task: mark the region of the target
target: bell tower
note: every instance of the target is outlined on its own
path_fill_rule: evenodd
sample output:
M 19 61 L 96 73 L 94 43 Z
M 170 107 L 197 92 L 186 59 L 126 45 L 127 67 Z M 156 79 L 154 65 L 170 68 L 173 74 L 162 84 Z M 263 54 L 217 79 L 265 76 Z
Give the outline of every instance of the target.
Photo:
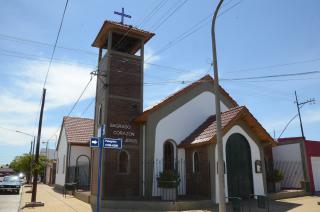
M 143 78 L 144 44 L 152 38 L 155 34 L 122 23 L 118 23 L 111 21 L 105 21 L 100 30 L 92 45 L 94 47 L 99 48 L 97 79 L 95 112 L 94 123 L 94 134 L 98 137 L 98 129 L 105 123 L 105 137 L 110 138 L 123 138 L 123 147 L 121 150 L 115 149 L 104 149 L 103 153 L 101 185 L 101 197 L 103 200 L 108 199 L 140 197 L 141 185 L 142 181 L 141 170 L 140 132 L 141 130 L 138 124 L 133 123 L 133 119 L 143 112 Z M 98 160 L 98 150 L 93 149 L 91 153 L 92 159 L 92 167 L 91 190 L 92 196 L 96 196 L 97 190 Z

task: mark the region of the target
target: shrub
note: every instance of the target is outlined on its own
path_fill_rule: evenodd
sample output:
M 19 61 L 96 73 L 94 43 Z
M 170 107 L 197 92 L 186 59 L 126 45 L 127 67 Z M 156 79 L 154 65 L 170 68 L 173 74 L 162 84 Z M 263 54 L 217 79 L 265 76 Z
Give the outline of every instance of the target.
M 273 173 L 273 181 L 275 182 L 279 182 L 283 180 L 284 179 L 284 175 L 282 171 L 275 169 Z
M 160 174 L 158 178 L 157 177 L 158 187 L 163 188 L 175 188 L 179 185 L 180 181 L 180 176 L 173 171 L 167 170 L 166 171 L 160 172 Z

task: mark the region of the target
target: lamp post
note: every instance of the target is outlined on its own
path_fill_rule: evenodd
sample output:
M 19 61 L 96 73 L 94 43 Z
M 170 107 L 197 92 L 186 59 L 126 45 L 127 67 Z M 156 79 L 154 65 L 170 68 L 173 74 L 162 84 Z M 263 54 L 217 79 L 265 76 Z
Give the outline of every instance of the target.
M 218 175 L 219 197 L 219 212 L 225 212 L 226 210 L 225 197 L 225 189 L 224 170 L 223 149 L 222 137 L 221 132 L 221 115 L 220 100 L 219 85 L 218 70 L 217 57 L 216 48 L 215 27 L 216 19 L 220 8 L 224 0 L 220 0 L 220 1 L 217 6 L 213 16 L 211 29 L 212 39 L 212 50 L 213 56 L 214 78 L 214 89 L 215 97 L 216 119 L 216 123 L 217 128 L 216 132 L 218 159 Z

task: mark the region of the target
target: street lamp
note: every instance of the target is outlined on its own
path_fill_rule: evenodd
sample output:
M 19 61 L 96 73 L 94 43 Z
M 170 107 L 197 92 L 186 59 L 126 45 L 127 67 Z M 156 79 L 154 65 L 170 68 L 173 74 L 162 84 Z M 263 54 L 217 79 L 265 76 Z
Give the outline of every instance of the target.
M 215 24 L 218 13 L 221 6 L 224 0 L 220 0 L 220 1 L 217 6 L 213 16 L 211 29 L 212 37 L 212 48 L 213 56 L 214 78 L 214 89 L 215 97 L 216 119 L 216 123 L 217 128 L 216 132 L 218 159 L 218 169 L 219 201 L 219 212 L 225 212 L 226 210 L 225 197 L 225 189 L 224 170 L 223 149 L 222 137 L 221 132 L 221 114 L 220 101 L 219 84 L 218 71 L 217 56 L 216 49 L 215 28 Z
M 34 153 L 34 149 L 36 136 L 30 134 L 19 130 L 15 130 L 16 133 L 19 133 L 24 135 L 29 136 L 33 138 L 33 141 L 31 141 L 30 154 L 30 156 L 31 154 L 33 158 Z

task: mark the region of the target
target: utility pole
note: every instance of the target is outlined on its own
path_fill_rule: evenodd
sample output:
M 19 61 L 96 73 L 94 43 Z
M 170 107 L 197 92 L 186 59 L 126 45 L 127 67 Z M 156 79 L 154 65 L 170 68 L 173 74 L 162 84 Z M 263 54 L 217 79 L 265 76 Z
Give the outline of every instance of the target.
M 306 100 L 308 101 L 300 102 L 298 100 L 297 93 L 295 90 L 295 96 L 296 100 L 295 102 L 297 107 L 299 119 L 300 122 L 301 134 L 304 140 L 305 138 L 303 127 L 301 115 L 300 110 L 303 105 L 308 103 L 313 104 L 315 103 L 315 99 L 314 98 L 312 99 Z
M 211 30 L 212 36 L 212 48 L 213 56 L 214 78 L 214 90 L 215 96 L 216 118 L 217 128 L 216 132 L 218 159 L 218 175 L 219 197 L 219 212 L 226 212 L 225 193 L 224 167 L 223 151 L 223 147 L 221 129 L 221 115 L 220 100 L 219 83 L 218 70 L 217 57 L 216 48 L 215 27 L 216 19 L 220 8 L 224 0 L 220 0 L 214 13 L 212 21 L 212 26 Z
M 44 107 L 45 102 L 46 90 L 47 89 L 43 88 L 42 102 L 41 107 L 39 121 L 37 138 L 36 149 L 34 163 L 35 167 L 34 172 L 33 185 L 32 190 L 31 205 L 45 205 L 42 203 L 37 203 L 36 200 L 37 189 L 37 185 L 39 170 L 39 154 L 40 142 L 42 126 L 43 113 Z

